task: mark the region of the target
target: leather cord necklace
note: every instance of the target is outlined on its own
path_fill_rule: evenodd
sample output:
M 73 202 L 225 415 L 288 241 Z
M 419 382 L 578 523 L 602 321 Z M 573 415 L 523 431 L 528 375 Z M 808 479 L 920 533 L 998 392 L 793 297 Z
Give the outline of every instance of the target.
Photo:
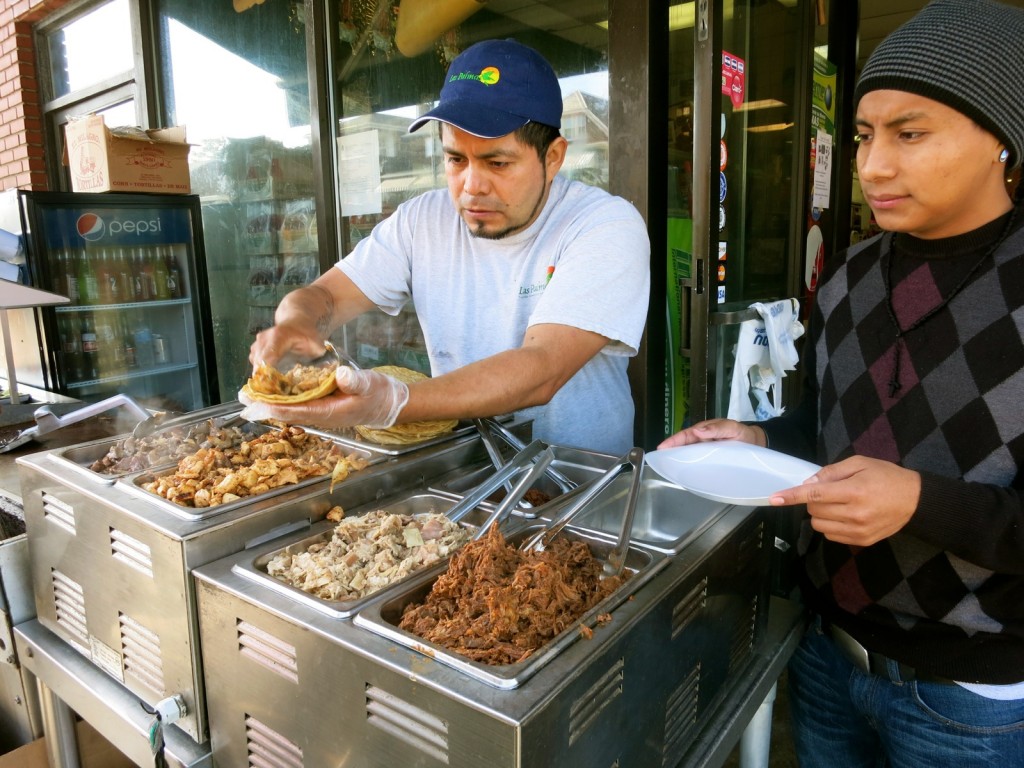
M 889 397 L 893 399 L 902 387 L 900 380 L 901 354 L 905 346 L 905 336 L 925 323 L 945 307 L 967 284 L 980 267 L 998 248 L 1008 236 L 1021 206 L 1015 206 L 1012 211 L 1000 235 L 949 293 L 934 307 L 904 329 L 901 325 L 894 310 L 892 292 L 892 269 L 896 254 L 896 233 L 890 233 L 887 251 L 883 258 L 886 262 L 883 271 L 883 281 L 887 312 L 892 325 L 895 330 L 896 339 L 893 349 L 893 361 L 892 372 L 889 383 Z

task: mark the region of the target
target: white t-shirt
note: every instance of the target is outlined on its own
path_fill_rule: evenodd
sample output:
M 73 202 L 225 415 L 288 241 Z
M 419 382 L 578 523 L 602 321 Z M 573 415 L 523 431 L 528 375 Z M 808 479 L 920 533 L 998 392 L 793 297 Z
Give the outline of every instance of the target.
M 547 443 L 621 454 L 633 446 L 634 407 L 626 372 L 628 357 L 636 354 L 646 320 L 650 285 L 650 245 L 643 219 L 631 204 L 602 190 L 556 176 L 543 212 L 529 228 L 501 240 L 474 237 L 455 212 L 447 190 L 430 191 L 403 204 L 337 265 L 371 301 L 388 314 L 395 315 L 412 299 L 422 328 L 434 377 L 520 345 L 528 325 L 557 323 L 595 332 L 612 340 L 544 406 L 524 410 L 522 416 L 534 419 L 533 435 Z

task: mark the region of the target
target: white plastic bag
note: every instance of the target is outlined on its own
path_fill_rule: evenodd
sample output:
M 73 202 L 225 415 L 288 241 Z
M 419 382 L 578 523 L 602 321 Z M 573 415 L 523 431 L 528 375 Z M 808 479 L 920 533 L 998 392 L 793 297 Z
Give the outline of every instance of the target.
M 729 402 L 728 418 L 744 421 L 762 421 L 782 413 L 782 381 L 788 370 L 794 370 L 799 357 L 793 341 L 804 334 L 803 325 L 798 321 L 799 303 L 795 298 L 766 304 L 756 303 L 749 306 L 759 314 L 759 318 L 741 322 Z

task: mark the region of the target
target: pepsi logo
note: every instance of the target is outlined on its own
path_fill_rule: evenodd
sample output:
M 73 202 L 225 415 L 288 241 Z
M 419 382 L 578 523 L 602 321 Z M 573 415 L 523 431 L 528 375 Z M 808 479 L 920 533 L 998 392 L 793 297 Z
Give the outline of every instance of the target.
M 77 230 L 80 236 L 87 241 L 95 241 L 103 237 L 105 230 L 105 224 L 102 218 L 93 213 L 85 213 L 80 216 L 77 221 Z

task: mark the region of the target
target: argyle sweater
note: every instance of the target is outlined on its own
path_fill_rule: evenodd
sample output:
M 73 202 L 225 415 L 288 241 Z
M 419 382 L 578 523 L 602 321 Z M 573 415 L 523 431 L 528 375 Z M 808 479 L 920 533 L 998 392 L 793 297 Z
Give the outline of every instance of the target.
M 1006 231 L 1010 213 L 970 233 L 939 240 L 921 240 L 905 234 L 897 234 L 891 272 L 892 306 L 903 330 L 948 299 L 948 303 L 897 343 L 897 333 L 886 304 L 886 267 L 892 234 L 886 233 L 851 248 L 827 266 L 815 298 L 804 355 L 805 389 L 800 406 L 764 425 L 771 447 L 828 465 L 855 454 L 883 459 L 920 472 L 922 480 L 920 503 L 909 523 L 895 535 L 863 549 L 828 541 L 804 523 L 800 544 L 804 596 L 809 605 L 871 649 L 927 672 L 960 681 L 1001 684 L 1024 681 L 1024 506 L 1022 500 L 1024 453 L 1024 211 L 1018 210 L 1001 245 L 971 271 Z M 899 389 L 891 393 L 895 354 L 899 353 Z

